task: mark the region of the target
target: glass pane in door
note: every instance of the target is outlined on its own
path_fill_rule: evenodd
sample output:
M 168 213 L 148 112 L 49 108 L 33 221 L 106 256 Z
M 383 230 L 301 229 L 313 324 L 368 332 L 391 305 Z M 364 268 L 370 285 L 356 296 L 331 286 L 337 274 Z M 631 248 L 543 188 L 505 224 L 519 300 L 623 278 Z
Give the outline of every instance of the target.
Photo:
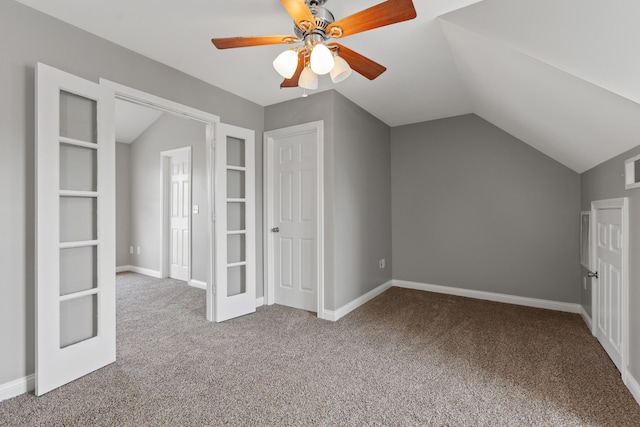
M 64 91 L 60 91 L 60 136 L 91 143 L 97 143 L 97 101 Z
M 231 137 L 227 137 L 227 166 L 244 167 L 245 165 L 245 152 L 244 148 L 245 144 L 243 140 L 237 138 Z
M 90 197 L 60 197 L 60 242 L 66 242 L 89 241 L 97 239 L 97 202 L 96 198 Z
M 97 246 L 89 246 L 85 247 L 60 249 L 60 294 L 61 296 L 96 288 L 98 271 L 97 266 Z
M 60 146 L 60 190 L 87 191 L 97 191 L 97 150 L 90 148 L 61 143 Z
M 98 325 L 97 318 L 98 312 L 97 295 L 89 295 L 60 302 L 60 348 L 64 348 L 97 336 L 98 330 Z
M 230 168 L 227 172 L 227 197 L 231 199 L 240 199 L 245 198 L 245 171 L 231 170 Z
M 243 264 L 242 266 L 229 267 L 227 270 L 227 276 L 228 280 L 227 289 L 227 296 L 233 296 L 246 293 L 246 268 Z
M 246 255 L 245 234 L 232 234 L 228 235 L 227 242 L 227 251 L 228 263 L 231 264 L 246 261 Z

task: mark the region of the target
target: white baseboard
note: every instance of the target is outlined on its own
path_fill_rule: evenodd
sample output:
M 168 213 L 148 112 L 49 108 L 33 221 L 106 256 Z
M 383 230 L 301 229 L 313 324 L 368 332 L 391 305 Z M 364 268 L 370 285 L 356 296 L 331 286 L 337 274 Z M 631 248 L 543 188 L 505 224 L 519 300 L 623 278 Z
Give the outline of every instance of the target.
M 193 287 L 201 289 L 206 291 L 207 287 L 207 283 L 193 279 L 192 278 L 189 282 L 189 285 Z
M 640 406 L 640 385 L 637 380 L 633 377 L 631 373 L 627 370 L 626 377 L 626 385 L 637 402 Z
M 148 269 L 136 266 L 129 265 L 127 266 L 122 266 L 116 267 L 116 273 L 128 271 L 137 273 L 157 278 L 162 278 L 160 271 Z
M 591 317 L 586 311 L 583 306 L 580 306 L 580 313 L 588 328 L 591 332 L 593 330 L 592 325 L 592 321 Z
M 388 281 L 365 294 L 346 304 L 334 311 L 329 310 L 325 310 L 323 318 L 326 320 L 334 321 L 338 320 L 382 293 L 387 290 L 392 286 L 393 281 Z
M 547 309 L 578 314 L 580 313 L 581 306 L 579 304 L 560 302 L 534 298 L 516 296 L 490 292 L 465 289 L 452 287 L 399 280 L 393 280 L 393 286 L 404 288 L 421 290 L 425 291 L 479 299 L 519 305 Z
M 264 297 L 257 297 L 256 300 L 256 307 L 259 307 L 265 305 L 265 301 Z
M 35 386 L 35 374 L 30 375 L 4 384 L 0 384 L 0 402 L 20 395 L 28 392 L 34 390 Z

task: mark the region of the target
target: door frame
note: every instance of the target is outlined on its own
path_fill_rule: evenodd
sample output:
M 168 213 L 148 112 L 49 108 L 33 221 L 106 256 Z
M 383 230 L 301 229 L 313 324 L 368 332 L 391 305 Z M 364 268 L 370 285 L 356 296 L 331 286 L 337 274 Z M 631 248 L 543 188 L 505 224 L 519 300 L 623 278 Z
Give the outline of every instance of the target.
M 622 220 L 622 264 L 621 268 L 622 280 L 622 342 L 620 350 L 621 356 L 621 376 L 624 384 L 627 386 L 629 351 L 629 257 L 629 218 L 628 197 L 591 201 L 591 210 L 590 231 L 591 235 L 590 262 L 591 270 L 595 269 L 597 265 L 597 233 L 598 211 L 613 209 L 617 209 L 621 210 Z M 596 278 L 591 280 L 592 300 L 592 323 L 591 331 L 594 338 L 597 333 L 598 299 L 598 289 L 599 283 Z
M 169 204 L 170 202 L 170 173 L 169 162 L 171 157 L 175 154 L 186 152 L 189 160 L 189 169 L 188 173 L 189 179 L 189 192 L 188 233 L 189 243 L 187 284 L 191 285 L 192 275 L 192 190 L 192 146 L 187 146 L 178 148 L 163 151 L 160 153 L 161 175 L 160 197 L 161 205 L 161 236 L 160 273 L 162 278 L 169 277 L 170 271 L 170 239 L 168 230 L 170 226 Z
M 263 199 L 264 275 L 264 293 L 266 305 L 271 305 L 275 303 L 274 292 L 274 240 L 273 235 L 270 231 L 270 226 L 273 222 L 273 198 L 275 182 L 273 178 L 274 162 L 274 139 L 286 136 L 293 136 L 314 131 L 316 132 L 316 174 L 316 212 L 317 224 L 316 228 L 317 298 L 317 317 L 323 319 L 330 319 L 325 310 L 324 301 L 325 286 L 324 279 L 324 145 L 324 124 L 321 120 L 268 131 L 264 132 Z
M 209 243 L 209 250 L 210 254 L 206 295 L 206 317 L 208 321 L 214 321 L 214 291 L 213 286 L 214 282 L 215 238 L 213 221 L 214 217 L 214 173 L 213 169 L 214 151 L 216 139 L 216 133 L 220 123 L 220 117 L 173 101 L 171 101 L 100 77 L 99 84 L 112 89 L 115 93 L 115 98 L 157 109 L 178 116 L 194 120 L 205 124 L 206 152 L 207 198 L 208 229 Z

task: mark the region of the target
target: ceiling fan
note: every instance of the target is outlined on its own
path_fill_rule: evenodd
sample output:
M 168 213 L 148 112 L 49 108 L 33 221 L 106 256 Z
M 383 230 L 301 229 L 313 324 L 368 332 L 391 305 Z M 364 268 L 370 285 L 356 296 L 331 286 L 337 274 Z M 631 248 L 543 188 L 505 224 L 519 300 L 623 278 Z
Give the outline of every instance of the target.
M 347 78 L 353 70 L 372 81 L 385 71 L 385 67 L 337 42 L 328 42 L 332 39 L 336 39 L 415 18 L 416 13 L 412 0 L 389 0 L 336 21 L 332 13 L 323 6 L 327 0 L 279 0 L 294 21 L 294 35 L 284 35 L 245 37 L 215 38 L 211 41 L 218 49 L 222 49 L 279 44 L 291 44 L 293 47 L 281 53 L 273 62 L 274 67 L 279 74 L 284 77 L 281 88 L 300 86 L 305 89 L 316 89 L 318 85 L 318 76 L 329 73 L 333 82 L 337 83 Z

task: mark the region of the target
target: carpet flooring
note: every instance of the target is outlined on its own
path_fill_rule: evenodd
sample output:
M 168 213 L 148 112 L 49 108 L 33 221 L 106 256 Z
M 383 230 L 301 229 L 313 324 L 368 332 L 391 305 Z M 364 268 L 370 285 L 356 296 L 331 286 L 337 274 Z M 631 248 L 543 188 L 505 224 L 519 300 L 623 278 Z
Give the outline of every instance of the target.
M 335 323 L 316 319 L 315 314 L 276 305 L 258 308 L 257 313 L 218 324 L 205 321 L 205 292 L 174 280 L 159 280 L 132 273 L 121 273 L 117 280 L 117 362 L 38 398 L 29 393 L 0 403 L 0 426 L 213 426 L 226 425 L 295 426 L 335 425 L 514 426 L 640 426 L 640 408 L 621 381 L 619 373 L 578 315 L 397 288 L 392 288 Z

